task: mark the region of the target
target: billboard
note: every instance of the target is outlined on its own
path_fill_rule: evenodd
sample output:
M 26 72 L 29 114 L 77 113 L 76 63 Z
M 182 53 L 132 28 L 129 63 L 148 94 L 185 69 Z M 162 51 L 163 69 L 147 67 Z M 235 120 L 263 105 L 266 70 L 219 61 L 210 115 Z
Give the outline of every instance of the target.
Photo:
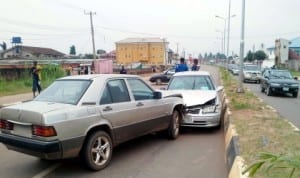
M 22 43 L 21 38 L 22 37 L 12 37 L 12 43 L 17 44 L 18 44 Z

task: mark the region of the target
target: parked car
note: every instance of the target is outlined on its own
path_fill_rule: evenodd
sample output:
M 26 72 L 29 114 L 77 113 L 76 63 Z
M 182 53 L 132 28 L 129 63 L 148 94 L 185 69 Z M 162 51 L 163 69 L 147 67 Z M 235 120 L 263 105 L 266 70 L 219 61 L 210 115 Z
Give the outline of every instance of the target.
M 65 77 L 57 80 L 53 83 L 38 96 L 34 100 L 6 107 L 0 109 L 0 141 L 9 149 L 46 159 L 62 159 L 74 157 L 82 155 L 84 161 L 90 170 L 100 170 L 106 167 L 110 162 L 113 152 L 113 147 L 121 143 L 139 136 L 158 131 L 165 131 L 170 139 L 176 139 L 179 134 L 179 124 L 182 117 L 183 102 L 180 95 L 175 95 L 162 98 L 163 95 L 161 91 L 155 91 L 138 76 L 131 75 L 109 74 L 96 74 L 94 75 L 82 75 Z
M 261 72 L 259 66 L 250 64 L 246 64 L 248 65 L 244 65 L 243 70 L 243 75 L 242 75 L 244 83 L 245 82 L 250 81 L 255 81 L 253 82 L 259 83 L 260 81 L 261 76 Z
M 158 86 L 159 85 L 162 83 L 168 83 L 170 79 L 172 76 L 173 75 L 175 74 L 175 67 L 172 67 L 166 70 L 162 73 L 158 74 L 155 74 L 150 77 L 149 81 L 153 83 L 155 82 Z
M 265 71 L 262 78 L 261 77 L 261 82 L 260 86 L 261 88 L 261 92 L 266 92 L 267 95 L 270 96 L 277 93 L 288 93 L 292 94 L 293 97 L 297 98 L 298 96 L 299 86 L 299 82 L 295 80 L 298 78 L 293 78 L 291 74 L 288 70 L 269 69 Z
M 167 87 L 168 94 L 177 93 L 181 93 L 185 104 L 184 116 L 181 123 L 181 126 L 188 127 L 215 127 L 219 128 L 221 125 L 221 119 L 223 112 L 223 97 L 222 99 L 223 86 L 216 87 L 214 83 L 210 73 L 206 71 L 188 71 L 174 74 L 169 83 Z

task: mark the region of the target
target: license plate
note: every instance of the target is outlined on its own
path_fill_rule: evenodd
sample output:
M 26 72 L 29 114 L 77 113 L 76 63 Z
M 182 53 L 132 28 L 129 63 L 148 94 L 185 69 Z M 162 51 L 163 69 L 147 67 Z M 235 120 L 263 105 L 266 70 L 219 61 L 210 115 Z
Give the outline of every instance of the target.
M 289 91 L 289 88 L 285 87 L 283 87 L 283 91 Z

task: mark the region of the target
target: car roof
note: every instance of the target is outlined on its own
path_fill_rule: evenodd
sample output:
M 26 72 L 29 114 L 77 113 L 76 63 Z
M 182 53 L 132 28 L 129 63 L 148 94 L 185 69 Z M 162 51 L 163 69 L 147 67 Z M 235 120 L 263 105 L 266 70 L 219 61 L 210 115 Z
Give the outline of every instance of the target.
M 210 76 L 210 73 L 206 71 L 186 71 L 182 72 L 178 72 L 173 75 L 174 76 L 189 76 L 202 75 L 206 75 Z
M 140 79 L 140 77 L 136 75 L 124 74 L 91 74 L 87 75 L 76 75 L 63 77 L 58 79 L 59 80 L 93 80 L 97 78 L 99 78 L 105 80 L 111 78 L 135 78 L 139 77 Z

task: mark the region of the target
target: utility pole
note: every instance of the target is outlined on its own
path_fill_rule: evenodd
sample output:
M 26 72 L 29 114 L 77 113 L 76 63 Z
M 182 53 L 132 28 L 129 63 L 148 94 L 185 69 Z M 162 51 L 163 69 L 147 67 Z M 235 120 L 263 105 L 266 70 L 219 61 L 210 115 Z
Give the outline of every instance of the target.
M 241 28 L 241 32 L 240 49 L 240 62 L 239 69 L 240 67 L 239 74 L 239 84 L 237 90 L 238 93 L 243 93 L 244 91 L 243 86 L 242 82 L 243 84 L 243 76 L 242 78 L 243 71 L 243 67 L 244 63 L 243 65 L 244 55 L 244 34 L 245 28 L 244 30 L 245 24 L 245 0 L 242 0 L 242 16 L 241 21 L 242 19 Z
M 90 16 L 91 30 L 92 39 L 93 53 L 93 58 L 95 61 L 96 57 L 95 45 L 94 34 L 93 19 L 92 16 L 97 14 L 96 13 L 96 12 L 89 11 L 91 12 L 85 12 L 85 15 L 89 15 Z
M 229 44 L 230 30 L 230 25 L 231 11 L 231 0 L 229 0 L 229 6 L 228 15 L 228 19 L 227 26 L 228 24 L 227 39 L 227 50 L 226 55 L 228 59 L 229 56 Z M 228 61 L 227 62 L 228 64 Z

